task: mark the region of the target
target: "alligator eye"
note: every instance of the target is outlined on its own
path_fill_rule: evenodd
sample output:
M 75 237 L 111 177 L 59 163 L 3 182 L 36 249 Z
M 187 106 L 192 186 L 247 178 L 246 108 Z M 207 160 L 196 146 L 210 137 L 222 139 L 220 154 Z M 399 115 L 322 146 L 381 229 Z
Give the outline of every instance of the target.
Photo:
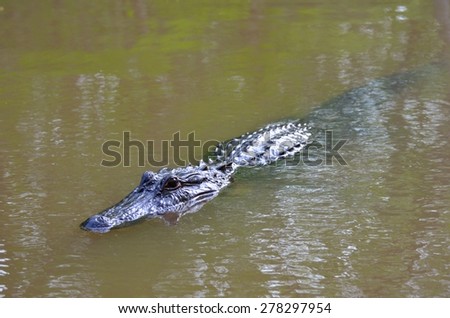
M 175 190 L 181 187 L 182 184 L 181 183 L 178 179 L 174 177 L 169 177 L 164 184 L 163 189 L 166 190 L 170 191 Z

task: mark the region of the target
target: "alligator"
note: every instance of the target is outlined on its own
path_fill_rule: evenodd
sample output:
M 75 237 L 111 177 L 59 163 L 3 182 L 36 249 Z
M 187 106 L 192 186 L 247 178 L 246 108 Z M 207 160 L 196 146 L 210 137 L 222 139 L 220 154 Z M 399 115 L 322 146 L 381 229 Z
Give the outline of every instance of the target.
M 217 196 L 219 192 L 231 183 L 233 176 L 240 167 L 252 167 L 268 165 L 282 159 L 297 155 L 314 141 L 321 139 L 319 131 L 330 129 L 343 132 L 349 137 L 348 133 L 361 133 L 381 122 L 383 107 L 389 107 L 391 100 L 407 88 L 412 88 L 416 82 L 425 79 L 424 75 L 431 72 L 429 66 L 415 71 L 404 72 L 371 81 L 366 85 L 352 89 L 314 109 L 304 120 L 282 122 L 268 125 L 254 132 L 244 134 L 237 138 L 218 144 L 213 154 L 213 159 L 193 165 L 171 169 L 165 168 L 156 173 L 149 171 L 144 172 L 138 186 L 120 202 L 98 214 L 92 216 L 79 225 L 82 229 L 93 232 L 103 233 L 113 229 L 128 226 L 142 220 L 152 218 L 160 218 L 171 224 L 175 224 L 183 214 L 196 212 L 205 204 Z M 440 65 L 435 65 L 431 70 L 436 69 Z
M 144 219 L 155 218 L 161 218 L 170 224 L 175 224 L 182 215 L 198 211 L 203 205 L 217 196 L 221 190 L 230 184 L 233 176 L 239 167 L 265 166 L 283 158 L 292 157 L 306 147 L 311 141 L 311 128 L 301 121 L 270 124 L 254 132 L 245 134 L 239 137 L 225 142 L 219 143 L 207 163 L 203 160 L 197 165 L 172 169 L 164 168 L 157 173 L 150 171 L 144 172 L 138 186 L 119 203 L 98 214 L 91 216 L 80 225 L 82 229 L 94 232 L 103 233 L 113 229 L 130 225 Z

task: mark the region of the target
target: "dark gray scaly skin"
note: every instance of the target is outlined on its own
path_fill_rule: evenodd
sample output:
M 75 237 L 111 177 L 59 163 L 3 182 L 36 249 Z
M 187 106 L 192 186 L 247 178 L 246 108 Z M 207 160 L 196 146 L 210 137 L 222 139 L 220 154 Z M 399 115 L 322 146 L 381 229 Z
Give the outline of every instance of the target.
M 198 211 L 203 205 L 217 196 L 221 190 L 230 184 L 232 177 L 238 168 L 244 166 L 261 166 L 270 164 L 282 158 L 290 157 L 301 151 L 310 141 L 311 134 L 308 127 L 300 122 L 290 122 L 286 123 L 271 124 L 253 133 L 248 133 L 224 143 L 218 145 L 214 154 L 215 160 L 211 160 L 208 164 L 202 161 L 199 165 L 170 169 L 164 168 L 157 173 L 145 171 L 138 186 L 120 202 L 100 213 L 90 217 L 80 225 L 82 229 L 89 231 L 103 233 L 115 228 L 127 226 L 144 219 L 159 217 L 172 224 L 177 222 L 182 215 Z
M 368 127 L 377 121 L 377 107 L 392 99 L 394 95 L 413 87 L 415 83 L 422 81 L 437 69 L 443 68 L 442 64 L 433 64 L 414 71 L 401 73 L 371 81 L 366 85 L 352 89 L 318 107 L 306 119 L 310 126 L 299 121 L 271 124 L 257 131 L 246 134 L 218 145 L 213 155 L 215 159 L 206 163 L 201 161 L 199 165 L 169 169 L 165 168 L 156 173 L 148 171 L 143 174 L 140 184 L 120 202 L 100 213 L 90 217 L 80 225 L 82 229 L 89 231 L 103 233 L 115 228 L 124 227 L 148 218 L 161 218 L 171 224 L 176 223 L 183 214 L 197 212 L 203 205 L 217 196 L 221 190 L 230 184 L 233 175 L 239 167 L 250 166 L 264 166 L 281 159 L 293 156 L 301 151 L 312 141 L 312 131 L 319 132 L 314 134 L 314 139 L 320 140 L 322 131 L 329 129 L 346 134 Z

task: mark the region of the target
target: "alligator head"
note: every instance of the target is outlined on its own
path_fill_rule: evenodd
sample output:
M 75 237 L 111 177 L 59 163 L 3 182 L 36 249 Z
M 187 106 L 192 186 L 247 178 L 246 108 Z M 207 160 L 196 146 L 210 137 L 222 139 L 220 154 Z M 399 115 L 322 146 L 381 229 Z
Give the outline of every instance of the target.
M 202 163 L 198 166 L 191 166 L 173 169 L 172 170 L 165 168 L 156 173 L 149 171 L 144 173 L 138 186 L 120 202 L 98 214 L 91 216 L 79 226 L 83 229 L 89 231 L 103 233 L 115 228 L 127 226 L 147 218 L 159 217 L 170 223 L 176 223 L 181 215 L 199 210 L 204 204 L 217 196 L 220 190 L 229 184 L 233 169 L 232 164 L 225 164 L 210 166 Z

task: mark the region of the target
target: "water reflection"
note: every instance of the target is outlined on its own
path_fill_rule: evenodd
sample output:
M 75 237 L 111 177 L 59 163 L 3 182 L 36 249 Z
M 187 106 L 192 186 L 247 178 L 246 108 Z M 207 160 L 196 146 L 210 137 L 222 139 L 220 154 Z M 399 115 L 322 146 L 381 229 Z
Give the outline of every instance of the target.
M 89 130 L 93 124 L 104 125 L 106 122 L 108 117 L 112 115 L 115 111 L 114 107 L 117 102 L 118 88 L 121 80 L 116 76 L 100 72 L 92 75 L 81 74 L 76 81 L 76 85 L 80 90 L 80 104 L 79 106 L 81 130 Z
M 88 239 L 81 240 L 77 237 L 73 237 L 60 251 L 54 252 L 54 258 L 47 266 L 48 270 L 48 274 L 42 287 L 48 297 L 100 297 L 101 295 L 97 289 L 99 284 L 94 273 L 91 272 L 89 267 L 83 259 L 83 255 L 85 255 L 87 250 L 92 242 Z
M 5 295 L 7 288 L 6 284 L 4 284 L 3 277 L 9 274 L 8 269 L 9 271 L 9 260 L 6 256 L 5 244 L 1 243 L 0 244 L 0 298 L 5 296 Z
M 406 227 L 396 229 L 397 233 L 401 231 L 411 236 L 414 242 L 406 248 L 413 252 L 409 257 L 407 272 L 412 276 L 404 283 L 407 287 L 405 292 L 412 296 L 428 296 L 422 291 L 426 286 L 435 292 L 444 291 L 449 287 L 445 281 L 436 281 L 430 284 L 430 279 L 441 275 L 449 269 L 439 261 L 448 256 L 448 250 L 442 250 L 441 246 L 449 246 L 449 239 L 445 228 L 449 221 L 449 200 L 446 194 L 450 189 L 445 177 L 450 172 L 449 167 L 442 162 L 442 149 L 449 147 L 448 136 L 450 132 L 448 126 L 449 111 L 448 96 L 448 82 L 444 86 L 435 86 L 431 88 L 434 99 L 415 99 L 415 94 L 400 104 L 402 125 L 408 127 L 410 133 L 407 137 L 398 131 L 394 131 L 399 140 L 396 146 L 398 151 L 392 159 L 396 164 L 396 171 L 391 171 L 392 175 L 387 181 L 387 187 L 391 189 L 392 196 L 387 204 L 390 210 L 400 212 L 405 210 L 412 214 L 406 218 Z M 425 87 L 422 92 L 428 97 L 430 87 Z
M 440 101 L 439 95 L 446 92 L 448 83 L 444 81 L 443 86 L 432 93 L 438 100 L 421 99 L 427 87 L 395 97 L 374 82 L 369 85 L 370 91 L 365 88 L 350 91 L 346 97 L 333 101 L 333 108 L 318 109 L 310 118 L 344 136 L 349 136 L 349 131 L 356 130 L 351 142 L 347 146 L 343 155 L 349 160 L 349 167 L 286 168 L 278 167 L 272 178 L 284 180 L 283 184 L 268 187 L 267 193 L 275 193 L 268 202 L 273 201 L 272 207 L 263 211 L 272 211 L 270 216 L 258 214 L 270 227 L 262 228 L 253 235 L 254 249 L 252 256 L 260 271 L 267 276 L 266 287 L 271 296 L 287 296 L 294 291 L 299 295 L 323 295 L 323 289 L 335 289 L 334 295 L 357 297 L 385 293 L 392 295 L 399 291 L 409 296 L 425 296 L 423 289 L 413 282 L 426 281 L 420 273 L 429 272 L 432 277 L 440 276 L 445 266 L 439 269 L 424 261 L 429 257 L 428 246 L 448 246 L 448 237 L 436 225 L 448 224 L 448 200 L 431 202 L 425 197 L 442 198 L 445 192 L 435 193 L 436 183 L 441 191 L 449 191 L 448 185 L 435 171 L 448 176 L 448 167 L 431 158 L 429 163 L 423 158 L 431 153 L 440 157 L 438 149 L 447 149 L 448 142 L 448 103 Z M 376 284 L 390 276 L 393 280 L 383 293 L 380 289 L 371 289 L 361 280 L 362 276 Z M 419 236 L 414 246 L 401 242 L 402 234 L 408 236 Z M 446 282 L 436 285 L 434 291 L 445 294 Z M 423 205 L 424 201 L 434 207 L 434 215 L 429 215 Z M 385 268 L 383 279 L 373 268 Z M 428 223 L 428 229 L 420 230 L 422 221 Z M 435 254 L 434 261 L 438 263 L 442 256 Z M 434 233 L 434 238 L 422 236 L 427 233 Z M 412 264 L 407 261 L 419 257 Z M 375 253 L 379 259 L 372 258 Z M 397 222 L 400 217 L 404 222 Z

